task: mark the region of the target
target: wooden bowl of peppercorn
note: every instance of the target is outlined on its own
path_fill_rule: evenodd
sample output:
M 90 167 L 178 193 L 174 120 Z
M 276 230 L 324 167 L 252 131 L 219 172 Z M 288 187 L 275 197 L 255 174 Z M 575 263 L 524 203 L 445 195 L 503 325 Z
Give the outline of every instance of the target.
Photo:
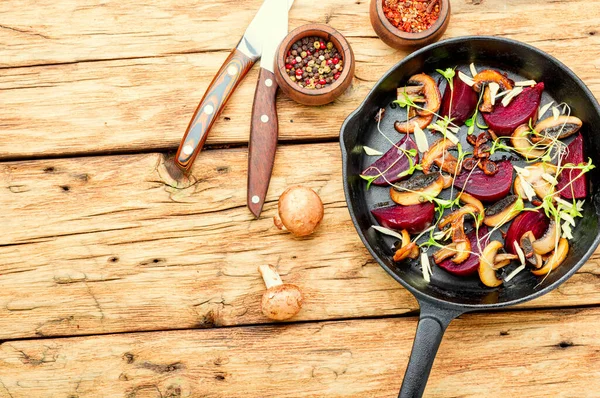
M 371 0 L 370 7 L 370 21 L 375 31 L 382 41 L 395 49 L 408 49 L 423 46 L 439 40 L 445 31 L 450 21 L 451 9 L 449 0 Z
M 339 32 L 327 25 L 321 24 L 309 24 L 298 27 L 287 35 L 279 46 L 275 74 L 278 85 L 285 94 L 293 100 L 301 104 L 315 106 L 322 105 L 332 102 L 348 88 L 354 75 L 354 54 L 348 42 Z

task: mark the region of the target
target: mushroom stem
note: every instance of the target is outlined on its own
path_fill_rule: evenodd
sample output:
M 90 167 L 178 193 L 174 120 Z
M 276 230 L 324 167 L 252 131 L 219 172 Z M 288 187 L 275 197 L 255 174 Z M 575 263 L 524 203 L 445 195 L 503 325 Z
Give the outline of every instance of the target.
M 268 289 L 275 286 L 282 285 L 283 283 L 281 278 L 275 269 L 270 265 L 262 264 L 264 265 L 260 265 L 258 269 L 262 277 L 266 287 Z

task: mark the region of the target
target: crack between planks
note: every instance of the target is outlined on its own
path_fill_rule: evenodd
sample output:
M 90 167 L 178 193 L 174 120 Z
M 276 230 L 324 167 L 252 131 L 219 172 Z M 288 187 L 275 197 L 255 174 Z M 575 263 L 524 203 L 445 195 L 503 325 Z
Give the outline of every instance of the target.
M 0 157 L 0 164 L 4 163 L 21 161 L 61 160 L 94 157 L 117 156 L 155 154 L 161 154 L 166 157 L 173 156 L 179 144 L 172 145 L 161 145 L 137 149 L 133 150 L 129 149 L 111 149 L 96 151 L 89 151 L 52 154 L 18 155 L 11 155 Z M 289 139 L 281 138 L 278 147 L 284 146 L 301 145 L 324 144 L 332 143 L 339 144 L 339 136 L 332 136 L 330 137 L 321 137 L 293 138 Z M 244 149 L 248 147 L 248 142 L 234 142 L 232 143 L 217 143 L 205 145 L 202 150 L 203 151 L 230 149 Z
M 27 68 L 71 65 L 102 62 L 108 62 L 126 60 L 149 59 L 158 59 L 171 57 L 179 55 L 186 55 L 203 54 L 223 52 L 228 52 L 232 49 L 210 49 L 206 50 L 189 50 L 174 52 L 168 52 L 157 55 L 144 55 L 125 57 L 95 58 L 58 62 L 49 62 L 33 64 L 6 66 L 0 66 L 0 70 L 5 69 L 12 69 Z M 0 28 L 4 28 L 14 30 L 12 28 L 0 25 Z M 20 33 L 26 33 L 25 31 Z
M 39 335 L 36 337 L 23 337 L 0 339 L 0 346 L 6 343 L 21 341 L 82 338 L 87 337 L 150 333 L 166 332 L 197 331 L 216 329 L 259 328 L 272 327 L 284 327 L 293 325 L 314 324 L 320 324 L 321 328 L 327 323 L 362 321 L 385 319 L 393 319 L 414 318 L 418 320 L 419 310 L 406 309 L 408 310 L 401 314 L 346 317 L 323 319 L 302 320 L 290 322 L 276 322 L 254 323 L 250 324 L 242 323 L 234 325 L 220 325 L 215 327 L 205 328 L 192 327 L 159 329 L 137 330 L 69 335 Z M 582 305 L 565 307 L 553 306 L 543 307 L 521 308 L 508 307 L 496 310 L 473 311 L 467 313 L 495 314 L 509 312 L 531 312 L 569 310 L 573 311 L 589 309 L 600 309 L 600 304 L 586 304 Z M 53 321 L 60 321 L 69 320 L 70 316 Z M 463 317 L 464 313 L 457 318 Z

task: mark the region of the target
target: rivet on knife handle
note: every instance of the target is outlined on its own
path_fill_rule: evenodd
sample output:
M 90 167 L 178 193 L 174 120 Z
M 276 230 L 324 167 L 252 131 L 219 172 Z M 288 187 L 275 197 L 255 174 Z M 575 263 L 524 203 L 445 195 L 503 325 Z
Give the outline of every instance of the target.
M 273 73 L 261 67 L 255 94 L 254 103 L 252 111 L 251 127 L 249 144 L 248 171 L 247 204 L 252 213 L 258 218 L 261 212 L 267 193 L 273 167 L 278 137 L 278 120 L 276 110 L 276 93 L 278 87 Z
M 177 166 L 185 171 L 189 171 L 196 157 L 201 150 L 206 140 L 210 129 L 219 116 L 231 94 L 252 66 L 254 61 L 235 48 L 228 57 L 209 86 L 204 96 L 196 109 L 178 149 L 175 159 Z

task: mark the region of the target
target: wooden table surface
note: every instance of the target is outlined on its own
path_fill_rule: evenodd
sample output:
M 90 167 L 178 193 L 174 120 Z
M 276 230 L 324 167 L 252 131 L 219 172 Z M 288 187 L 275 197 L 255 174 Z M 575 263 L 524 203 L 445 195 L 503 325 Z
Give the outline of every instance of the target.
M 387 48 L 375 35 L 368 20 L 368 0 L 297 0 L 290 13 L 290 29 L 309 22 L 328 23 L 346 35 L 356 54 L 356 72 L 351 88 L 332 105 L 308 108 L 279 97 L 280 143 L 263 217 L 255 221 L 245 205 L 249 118 L 257 73 L 254 67 L 224 110 L 187 182 L 174 182 L 164 171 L 164 160 L 173 154 L 193 112 L 212 77 L 244 31 L 262 0 L 97 1 L 87 0 L 3 0 L 0 6 L 0 397 L 396 397 L 414 337 L 418 308 L 414 299 L 374 262 L 356 235 L 344 201 L 337 136 L 343 119 L 357 106 L 380 76 L 408 53 Z M 600 251 L 573 277 L 554 292 L 513 310 L 464 315 L 452 323 L 442 344 L 425 395 L 431 397 L 600 397 Z M 572 68 L 600 98 L 600 1 L 596 0 L 481 0 L 453 0 L 452 20 L 445 36 L 493 34 L 521 40 L 545 50 Z M 318 232 L 309 239 L 296 239 L 277 230 L 271 221 L 279 194 L 291 184 L 302 184 L 316 189 L 325 204 L 325 218 Z M 285 281 L 299 284 L 307 296 L 305 306 L 292 323 L 274 324 L 260 314 L 259 301 L 264 288 L 256 267 L 263 263 L 275 264 Z

